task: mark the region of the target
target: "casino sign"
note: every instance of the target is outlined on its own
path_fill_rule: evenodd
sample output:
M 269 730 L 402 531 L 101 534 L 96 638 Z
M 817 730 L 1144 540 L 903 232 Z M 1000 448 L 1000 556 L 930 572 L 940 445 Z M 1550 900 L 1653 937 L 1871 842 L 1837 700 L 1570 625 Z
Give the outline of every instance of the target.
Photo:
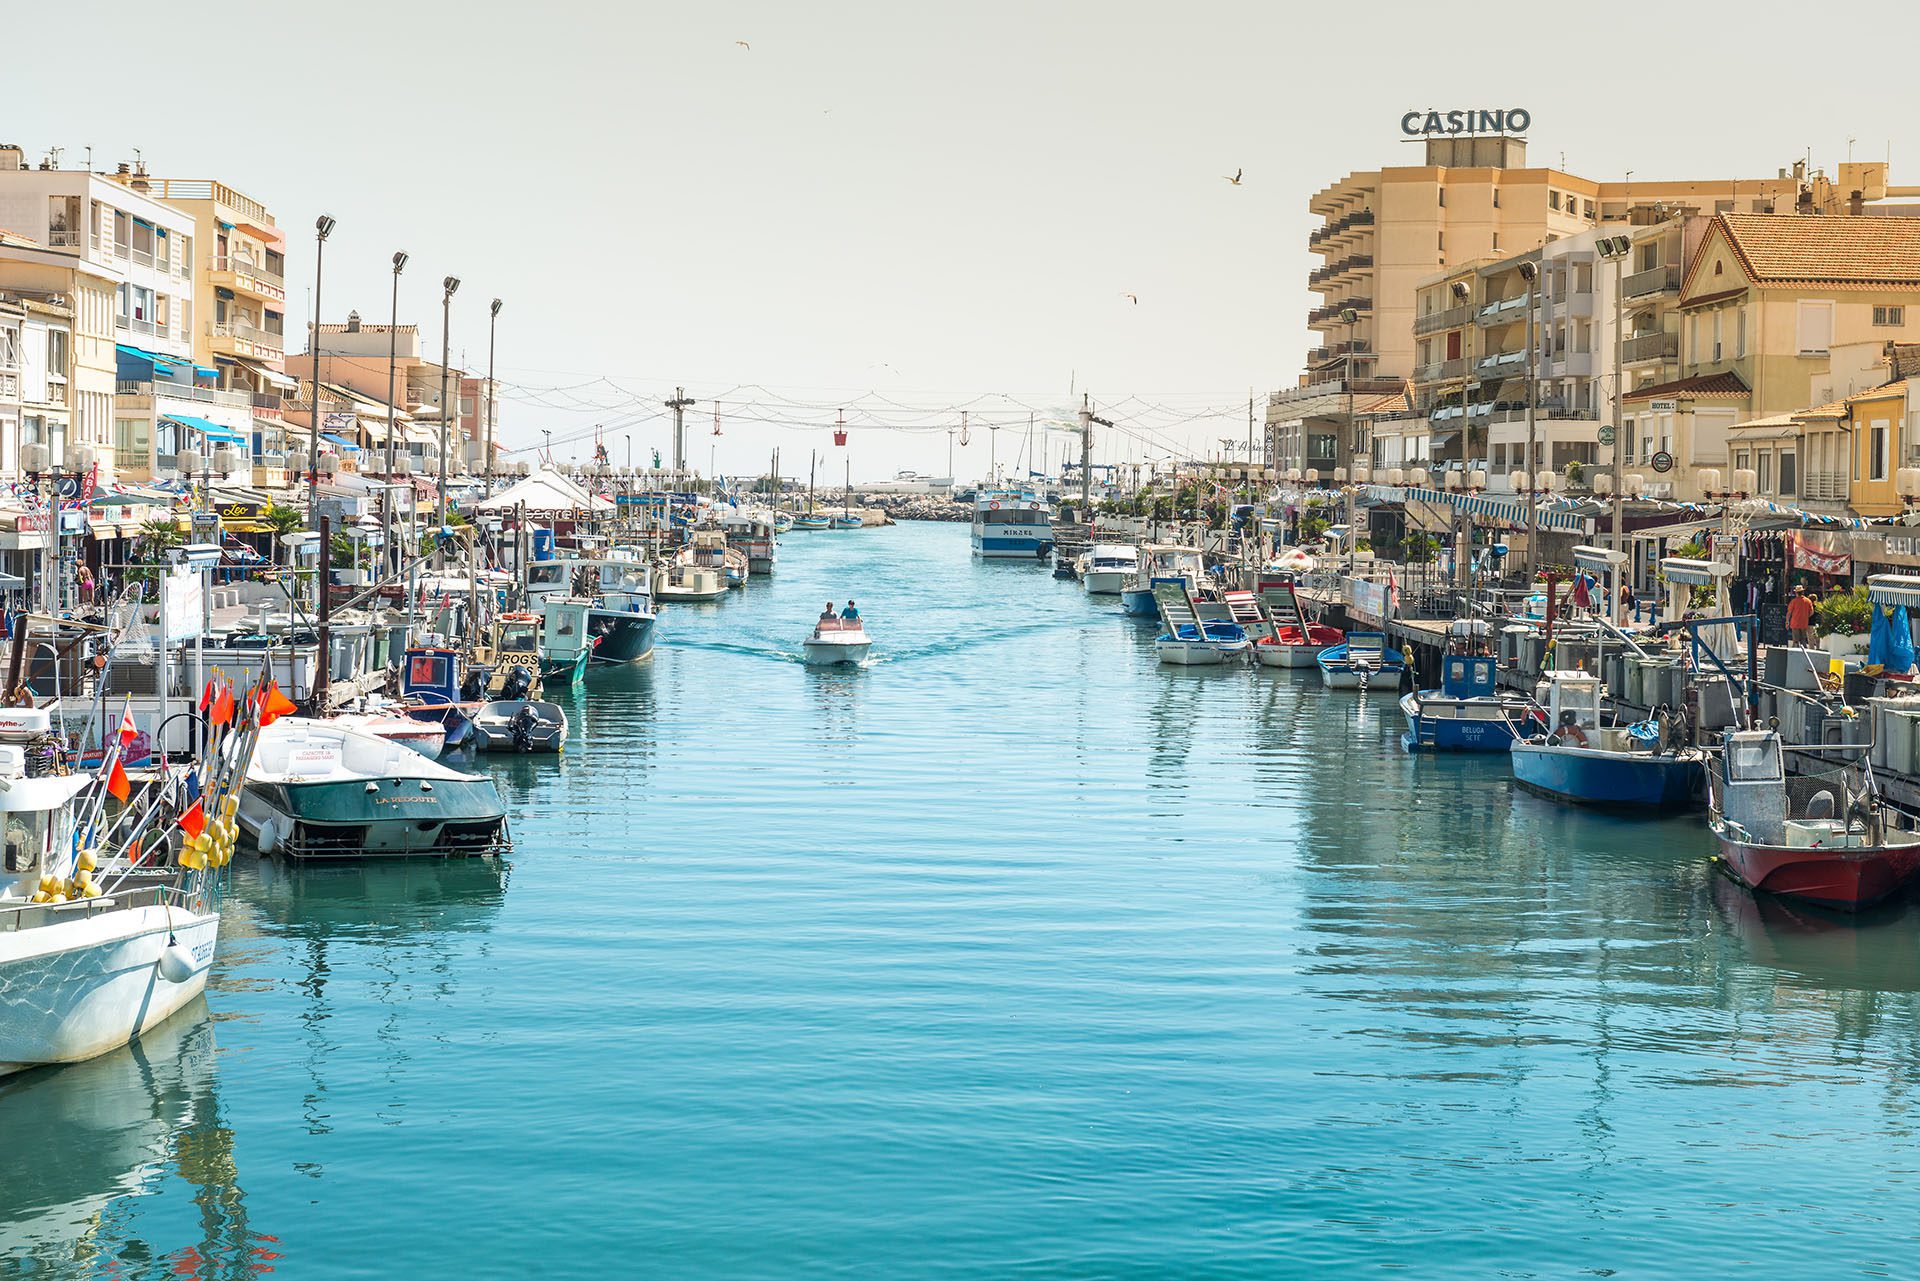
M 1490 109 L 1409 111 L 1403 115 L 1401 122 L 1403 136 L 1416 139 L 1465 136 L 1516 136 L 1524 134 L 1531 125 L 1530 112 L 1524 108 Z

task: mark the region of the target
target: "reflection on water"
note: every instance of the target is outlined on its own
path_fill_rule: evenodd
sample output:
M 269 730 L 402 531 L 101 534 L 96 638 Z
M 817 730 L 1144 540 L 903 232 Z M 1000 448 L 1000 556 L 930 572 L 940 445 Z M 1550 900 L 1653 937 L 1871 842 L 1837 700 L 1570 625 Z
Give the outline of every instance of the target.
M 0 1136 L 4 1136 L 6 1170 L 0 1181 L 0 1251 L 10 1275 L 239 1278 L 271 1271 L 280 1256 L 275 1237 L 255 1230 L 240 1181 L 235 1138 L 220 1104 L 212 1020 L 204 1000 L 196 1000 L 139 1042 L 80 1065 L 38 1070 L 0 1082 Z

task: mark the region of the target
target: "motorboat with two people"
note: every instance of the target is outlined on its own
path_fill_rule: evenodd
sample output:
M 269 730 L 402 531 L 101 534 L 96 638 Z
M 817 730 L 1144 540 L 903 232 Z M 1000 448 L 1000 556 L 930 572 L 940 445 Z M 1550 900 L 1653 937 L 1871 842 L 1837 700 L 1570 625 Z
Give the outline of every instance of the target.
M 1484 618 L 1455 619 L 1449 626 L 1447 647 L 1443 656 L 1440 688 L 1410 691 L 1400 702 L 1409 727 L 1401 742 L 1405 750 L 1464 751 L 1508 751 L 1515 740 L 1544 728 L 1538 706 L 1524 694 L 1501 691 L 1497 684 L 1497 664 L 1492 648 L 1492 624 Z
M 1167 581 L 1156 584 L 1153 592 L 1164 629 L 1154 642 L 1157 657 L 1162 664 L 1181 666 L 1214 666 L 1243 660 L 1252 648 L 1252 641 L 1241 623 L 1225 620 L 1202 620 L 1198 603 L 1182 581 Z
M 872 649 L 872 641 L 854 603 L 850 600 L 844 610 L 836 612 L 830 601 L 817 621 L 813 631 L 803 644 L 803 661 L 810 666 L 863 665 Z
M 1197 593 L 1206 579 L 1203 553 L 1198 547 L 1168 544 L 1145 544 L 1137 552 L 1135 572 L 1121 589 L 1122 607 L 1128 615 L 1145 618 L 1160 618 L 1160 609 L 1154 588 L 1161 583 L 1178 583 L 1189 593 Z
M 1696 803 L 1704 778 L 1705 753 L 1687 743 L 1684 721 L 1663 704 L 1647 719 L 1628 725 L 1602 724 L 1603 687 L 1599 678 L 1589 672 L 1552 670 L 1544 673 L 1535 701 L 1545 709 L 1546 723 L 1541 732 L 1514 741 L 1510 747 L 1513 780 L 1532 791 L 1566 803 L 1631 811 L 1660 812 L 1688 809 Z
M 1364 693 L 1397 693 L 1406 664 L 1404 655 L 1390 645 L 1385 633 L 1377 631 L 1348 631 L 1343 642 L 1324 648 L 1315 659 L 1325 686 L 1331 689 L 1352 689 Z
M 1314 668 L 1321 653 L 1346 641 L 1345 633 L 1338 629 L 1309 619 L 1298 597 L 1293 576 L 1263 577 L 1257 581 L 1255 596 L 1264 627 L 1255 642 L 1253 653 L 1258 665 L 1281 668 Z
M 490 776 L 460 772 L 401 746 L 333 721 L 287 716 L 261 730 L 238 805 L 238 820 L 263 854 L 306 860 L 401 856 L 487 855 L 507 852 L 510 844 L 505 808 Z
M 1078 575 L 1086 594 L 1119 596 L 1138 573 L 1139 549 L 1132 544 L 1116 543 L 1093 543 L 1079 558 Z
M 1911 817 L 1895 809 L 1878 794 L 1870 760 L 1853 765 L 1834 760 L 1835 747 L 1787 747 L 1773 728 L 1727 732 L 1710 768 L 1709 823 L 1717 839 L 1722 867 L 1743 885 L 1760 892 L 1846 911 L 1866 910 L 1903 890 L 1920 871 L 1920 836 Z M 1785 769 L 1788 751 L 1801 756 L 1793 773 Z

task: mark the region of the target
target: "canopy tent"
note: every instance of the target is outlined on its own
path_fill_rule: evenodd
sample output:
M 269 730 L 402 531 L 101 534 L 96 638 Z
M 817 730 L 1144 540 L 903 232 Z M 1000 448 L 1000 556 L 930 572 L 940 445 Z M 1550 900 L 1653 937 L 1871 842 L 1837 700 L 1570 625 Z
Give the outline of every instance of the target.
M 523 479 L 492 497 L 476 504 L 477 509 L 488 511 L 512 511 L 523 504 L 527 512 L 588 511 L 607 512 L 615 510 L 615 504 L 589 491 L 572 479 L 549 467 L 544 467 L 533 475 Z

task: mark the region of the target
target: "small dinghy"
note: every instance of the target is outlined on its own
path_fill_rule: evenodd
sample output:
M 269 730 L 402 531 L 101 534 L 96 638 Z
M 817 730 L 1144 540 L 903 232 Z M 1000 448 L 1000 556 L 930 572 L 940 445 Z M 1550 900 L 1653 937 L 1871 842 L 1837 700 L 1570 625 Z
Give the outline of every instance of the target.
M 850 619 L 821 617 L 813 632 L 804 643 L 804 661 L 811 666 L 858 665 L 865 662 L 873 642 L 864 629 L 864 622 L 858 618 Z
M 1316 659 L 1325 685 L 1333 689 L 1355 689 L 1363 693 L 1372 692 L 1396 693 L 1405 664 L 1404 656 L 1387 644 L 1385 633 L 1368 631 L 1348 632 L 1344 643 L 1332 646 L 1321 652 Z
M 554 702 L 531 699 L 510 699 L 486 703 L 474 718 L 476 745 L 480 751 L 511 753 L 556 753 L 564 750 L 569 726 L 564 711 Z
M 404 715 L 388 714 L 376 709 L 365 712 L 342 714 L 331 719 L 347 727 L 409 748 L 430 760 L 437 760 L 444 749 L 447 731 L 443 722 L 420 720 Z
M 1183 582 L 1156 582 L 1154 594 L 1165 629 L 1153 642 L 1160 663 L 1181 666 L 1213 666 L 1243 659 L 1252 647 L 1252 642 L 1242 625 L 1229 621 L 1204 621 L 1200 619 L 1197 604 Z
M 1257 663 L 1262 666 L 1288 669 L 1315 668 L 1320 653 L 1346 640 L 1342 630 L 1308 620 L 1299 602 L 1291 577 L 1274 580 L 1262 580 L 1257 598 L 1258 610 L 1265 623 L 1265 633 L 1257 639 L 1253 652 Z

